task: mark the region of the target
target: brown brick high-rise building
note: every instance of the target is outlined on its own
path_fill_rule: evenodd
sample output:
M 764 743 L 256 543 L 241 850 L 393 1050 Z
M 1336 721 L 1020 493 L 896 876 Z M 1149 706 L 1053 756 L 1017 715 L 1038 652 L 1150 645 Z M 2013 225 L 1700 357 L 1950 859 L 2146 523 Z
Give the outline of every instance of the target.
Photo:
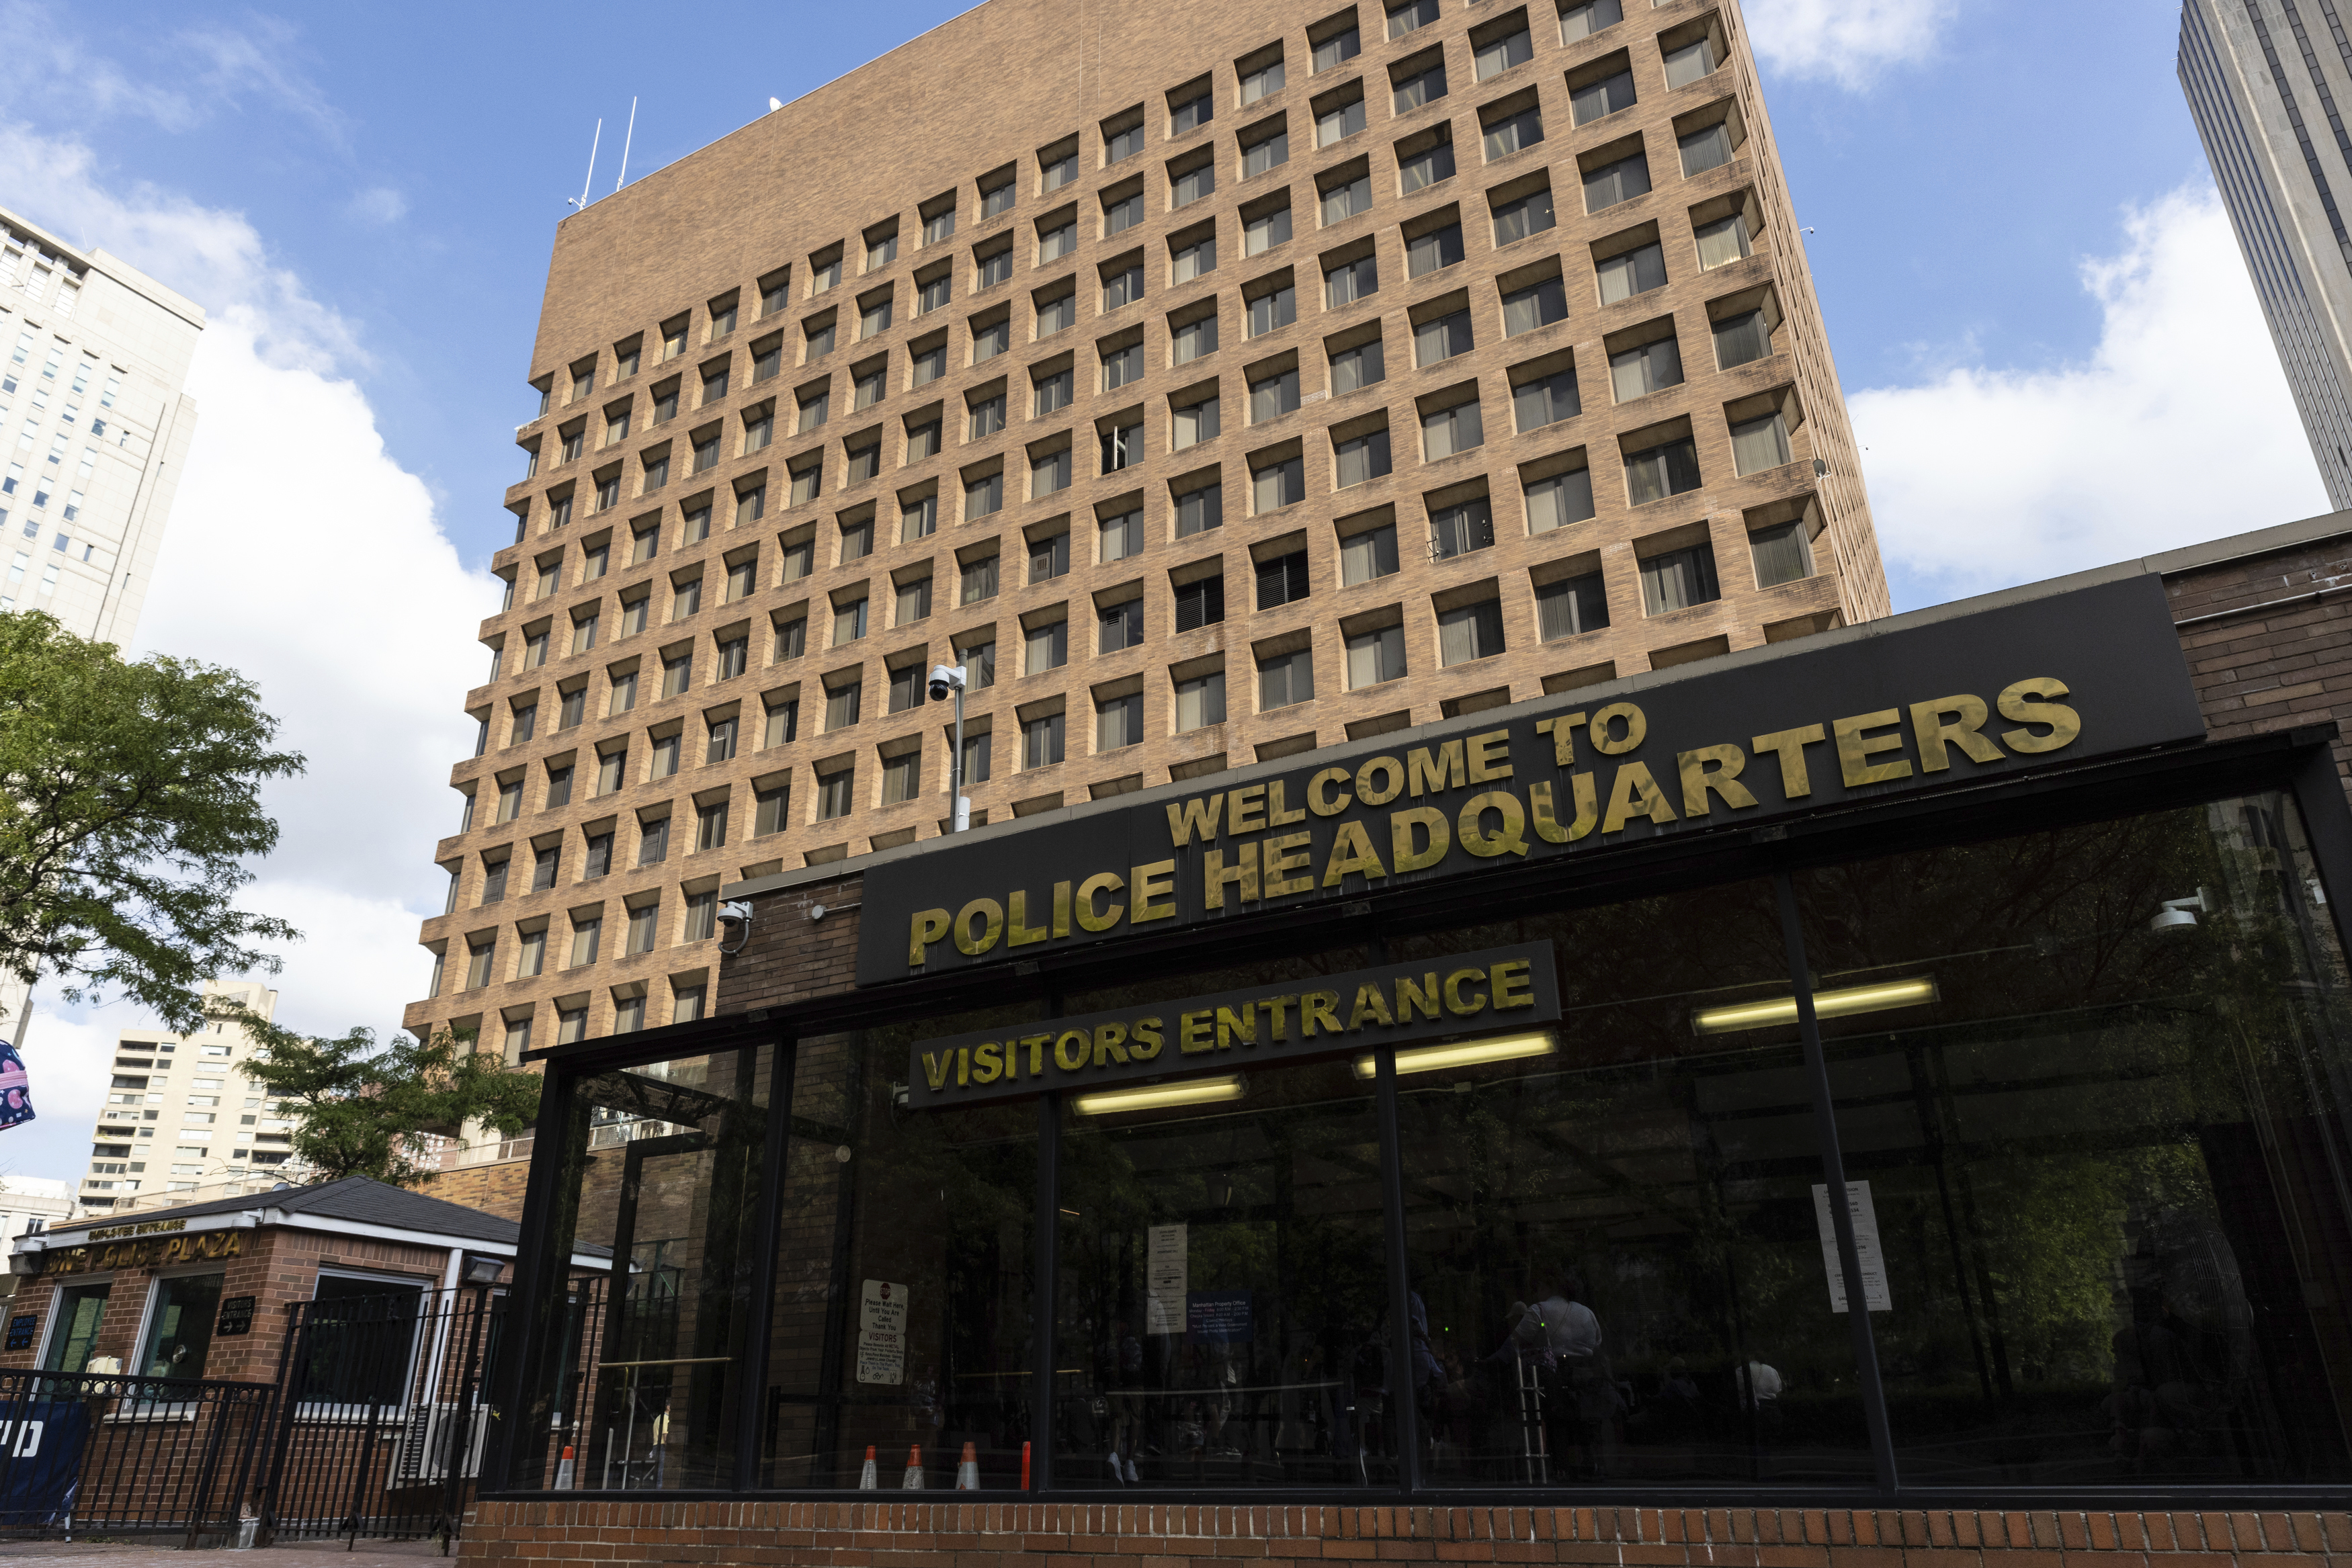
M 544 408 L 520 434 L 530 475 L 508 493 L 518 540 L 495 559 L 509 599 L 482 627 L 492 674 L 466 698 L 484 745 L 452 771 L 467 825 L 438 846 L 452 898 L 423 935 L 441 961 L 410 1026 L 460 1025 L 514 1050 L 707 1014 L 720 884 L 939 834 L 950 817 L 948 709 L 923 701 L 928 670 L 966 668 L 968 790 L 977 825 L 1885 614 L 1888 600 L 1847 421 L 1736 0 L 1198 4 L 1098 10 L 1063 0 L 993 0 L 562 223 L 530 372 Z

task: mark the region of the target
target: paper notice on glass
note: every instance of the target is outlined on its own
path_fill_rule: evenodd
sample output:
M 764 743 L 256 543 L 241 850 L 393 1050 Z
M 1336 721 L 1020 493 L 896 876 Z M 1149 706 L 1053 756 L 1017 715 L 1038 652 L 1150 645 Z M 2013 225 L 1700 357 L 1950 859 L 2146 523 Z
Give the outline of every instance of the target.
M 1186 1329 L 1189 1282 L 1189 1247 L 1188 1226 L 1182 1223 L 1148 1228 L 1147 1276 L 1148 1304 L 1146 1334 L 1179 1334 Z
M 863 1281 L 857 1354 L 856 1381 L 861 1384 L 899 1385 L 905 1381 L 906 1342 L 908 1289 L 902 1283 L 867 1280 Z
M 1893 1310 L 1870 1186 L 1866 1180 L 1847 1182 L 1846 1186 L 1867 1310 L 1874 1312 Z M 1848 1311 L 1845 1280 L 1838 1249 L 1826 1184 L 1816 1184 L 1812 1188 L 1832 1311 L 1842 1314 Z

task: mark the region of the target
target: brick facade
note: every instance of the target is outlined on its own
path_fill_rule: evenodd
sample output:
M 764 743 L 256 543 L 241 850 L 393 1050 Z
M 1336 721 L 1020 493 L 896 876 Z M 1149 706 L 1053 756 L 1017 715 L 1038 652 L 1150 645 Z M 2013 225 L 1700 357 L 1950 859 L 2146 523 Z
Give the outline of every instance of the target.
M 1202 1568 L 1241 1561 L 1677 1564 L 1703 1568 L 1894 1568 L 1912 1563 L 2000 1568 L 2059 1568 L 2067 1563 L 2190 1568 L 2273 1555 L 2333 1560 L 2352 1552 L 2352 1517 L 2340 1512 L 2179 1512 L 1933 1510 L 1244 1506 L 786 1502 L 721 1504 L 491 1501 L 480 1505 L 462 1541 L 460 1556 L 478 1564 L 692 1563 L 829 1568 L 1079 1568 L 1129 1563 L 1142 1568 Z
M 521 1157 L 443 1171 L 421 1188 L 426 1195 L 516 1222 L 520 1219 L 530 1166 L 527 1152 Z
M 470 1027 L 493 1049 L 518 1024 L 545 1047 L 566 1012 L 593 1039 L 641 998 L 646 1026 L 671 1022 L 678 996 L 702 987 L 705 1013 L 732 1009 L 710 938 L 688 936 L 683 903 L 729 883 L 937 837 L 949 812 L 943 709 L 891 698 L 892 677 L 993 643 L 995 682 L 968 703 L 971 732 L 991 735 L 992 771 L 966 793 L 992 821 L 1885 615 L 1887 596 L 1856 454 L 1739 9 L 1734 0 L 1662 0 L 1593 35 L 1565 39 L 1556 10 L 1457 6 L 1391 38 L 1379 6 L 1360 7 L 1360 52 L 1314 68 L 1334 7 L 1223 4 L 1131 8 L 1103 30 L 1059 0 L 996 0 L 604 199 L 559 225 L 529 377 L 551 400 L 517 434 L 535 466 L 506 497 L 519 536 L 492 563 L 514 591 L 479 632 L 497 673 L 462 698 L 486 748 L 451 769 L 471 822 L 433 850 L 454 880 L 452 913 L 426 921 L 420 940 L 444 958 L 439 992 L 407 1008 L 408 1028 Z M 1705 545 L 1720 593 L 1647 601 L 1641 561 Z M 1598 580 L 1607 622 L 1546 637 L 1537 591 L 1570 577 Z M 1591 476 L 1592 515 L 1538 533 L 1525 487 L 1579 467 Z M 1611 357 L 1667 336 L 1680 343 L 1680 381 L 1617 396 Z M 1630 458 L 1687 438 L 1697 472 L 1689 487 L 1636 504 Z M 1749 536 L 1804 518 L 1811 570 L 1766 586 Z M 1572 368 L 1581 412 L 1520 427 L 1515 387 Z M 1483 409 L 1483 442 L 1429 457 L 1421 421 L 1465 396 Z M 1342 539 L 1381 521 L 1394 526 L 1394 570 L 1343 586 Z M 1585 173 L 1639 147 L 1650 188 L 1588 213 Z M 1433 517 L 1470 499 L 1491 508 L 1492 542 L 1440 556 Z M 1400 628 L 1402 677 L 1351 677 L 1348 638 Z M 1621 298 L 1600 279 L 1612 256 L 1654 242 L 1664 280 Z M 1258 661 L 1309 653 L 1313 696 L 1265 706 Z M 1779 409 L 1789 460 L 1735 462 L 1732 429 Z M 1778 320 L 1759 359 L 1717 352 L 1715 326 L 1753 308 Z M 1389 471 L 1342 486 L 1337 448 L 1378 425 L 1389 435 Z M 1223 674 L 1224 720 L 1180 729 L 1178 682 Z M 1444 648 L 1439 617 L 1491 602 L 1501 647 Z M 1329 361 L 1371 333 L 1384 345 L 1385 379 L 1339 391 Z M 1727 161 L 1685 176 L 1679 141 L 1717 120 L 1736 132 Z M 1178 632 L 1177 592 L 1207 575 L 1223 582 L 1223 619 Z M 1507 330 L 1505 298 L 1549 279 L 1565 314 Z M 1581 124 L 1570 96 L 1622 69 L 1633 99 Z M 1541 185 L 1557 222 L 1515 238 L 1495 213 Z M 1260 603 L 1258 565 L 1302 551 L 1304 591 Z M 1409 191 L 1400 162 L 1448 135 L 1454 172 Z M 1458 258 L 1412 277 L 1411 243 L 1458 219 Z M 1469 340 L 1417 365 L 1416 330 L 1460 310 Z M 1214 488 L 1223 526 L 1178 537 L 1176 497 Z M 1743 213 L 1748 253 L 1701 260 L 1698 230 Z M 1024 636 L 1061 617 L 1067 662 L 1025 670 Z M 1180 448 L 1176 411 L 1217 394 L 1221 432 Z M 1022 724 L 1059 711 L 1063 756 L 1024 758 Z M 1179 363 L 1176 331 L 1204 310 L 1219 324 L 1216 350 Z M 1336 300 L 1326 270 L 1369 256 L 1378 290 Z M 1135 508 L 1142 541 L 1118 555 L 1097 546 L 1097 521 Z M 1141 642 L 1105 647 L 1099 612 L 1139 602 Z M 1073 458 L 1067 487 L 1033 495 L 1031 464 L 1061 445 Z M 1286 282 L 1296 316 L 1251 330 L 1249 299 Z M 1245 173 L 1242 148 L 1281 121 L 1287 161 Z M 1532 105 L 1543 139 L 1510 152 L 1486 131 Z M 1360 89 L 1360 129 L 1320 145 L 1318 120 Z M 1298 461 L 1297 497 L 1260 505 L 1254 473 Z M 1137 733 L 1105 740 L 1097 702 L 1139 698 Z M 1031 546 L 1066 529 L 1066 570 L 1033 577 Z M 1288 235 L 1252 252 L 1246 227 L 1286 199 Z M 966 508 L 965 486 L 1001 464 L 1002 509 Z M 1286 79 L 1245 102 L 1242 78 L 1279 49 Z M 1175 256 L 1213 226 L 1215 270 L 1186 277 Z M 1361 175 L 1367 204 L 1325 221 L 1324 193 Z M 1201 156 L 1217 170 L 1214 192 L 1182 202 L 1175 182 Z M 993 550 L 994 593 L 963 598 L 961 571 Z M 659 898 L 651 946 L 623 942 L 630 911 Z M 913 795 L 891 800 L 884 764 L 920 755 Z M 1399 85 L 1442 60 L 1444 96 L 1399 99 Z M 697 811 L 726 803 L 725 843 L 698 848 Z M 1254 408 L 1252 387 L 1288 371 L 1291 407 Z M 572 963 L 573 923 L 602 916 L 598 956 Z M 1215 106 L 1202 126 L 1174 113 L 1197 79 Z M 907 538 L 902 509 L 934 498 L 936 529 Z M 1041 305 L 1074 284 L 1076 320 L 1055 329 Z M 611 873 L 583 875 L 588 838 L 610 835 Z M 1106 473 L 1097 442 L 1132 428 L 1128 460 Z M 1104 282 L 1135 265 L 1142 298 L 1116 303 Z M 820 805 L 818 781 L 847 770 L 846 810 Z M 854 725 L 827 717 L 829 693 L 863 693 Z M 760 831 L 760 794 L 783 786 L 783 816 Z M 1107 214 L 1139 181 L 1141 215 L 1126 225 Z M 1041 244 L 1066 209 L 1076 230 L 1066 253 Z M 988 62 L 1069 58 L 1076 68 L 990 70 Z M 999 427 L 975 425 L 971 406 L 1002 390 Z M 733 720 L 733 755 L 712 757 L 709 726 Z M 1012 205 L 986 212 L 982 192 L 1010 172 Z M 1036 382 L 1067 370 L 1068 397 L 1040 403 Z M 925 221 L 950 198 L 954 232 L 925 239 Z M 535 975 L 516 962 L 535 930 L 549 947 Z M 889 321 L 861 336 L 861 314 L 887 291 Z M 1103 356 L 1132 344 L 1140 362 L 1113 380 Z M 814 268 L 846 247 L 839 281 L 817 289 Z M 666 664 L 691 653 L 688 685 L 669 695 Z M 830 416 L 803 429 L 798 409 L 823 390 Z M 549 768 L 570 766 L 569 800 L 551 805 Z M 798 727 L 771 737 L 768 715 L 790 700 Z M 898 607 L 916 580 L 929 581 L 927 614 Z M 867 263 L 866 244 L 895 225 L 896 252 Z M 1067 141 L 1077 160 L 1066 183 L 1045 173 Z M 560 852 L 553 886 L 534 888 L 539 855 Z M 1524 42 L 1476 63 L 1517 17 Z M 1004 351 L 978 346 L 1009 308 Z M 835 627 L 851 602 L 866 606 L 856 635 Z M 1140 144 L 1109 145 L 1135 110 Z M 639 854 L 666 815 L 667 853 Z M 946 301 L 917 306 L 944 267 Z M 1009 244 L 1007 277 L 981 269 Z M 830 316 L 836 346 L 807 348 Z

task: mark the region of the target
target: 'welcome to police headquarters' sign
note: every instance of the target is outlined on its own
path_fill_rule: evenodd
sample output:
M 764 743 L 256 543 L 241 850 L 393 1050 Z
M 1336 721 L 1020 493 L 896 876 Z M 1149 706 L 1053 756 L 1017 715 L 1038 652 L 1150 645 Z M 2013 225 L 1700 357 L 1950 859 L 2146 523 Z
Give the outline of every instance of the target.
M 1564 695 L 1547 711 L 1497 721 L 1485 715 L 1397 734 L 1393 747 L 1164 800 L 942 845 L 866 873 L 857 964 L 860 986 L 1000 964 L 1286 905 L 1354 897 L 1402 884 L 1784 814 L 2058 761 L 2200 740 L 2205 732 L 2159 580 L 2146 575 L 1906 627 L 1659 685 L 1622 700 L 1580 703 Z

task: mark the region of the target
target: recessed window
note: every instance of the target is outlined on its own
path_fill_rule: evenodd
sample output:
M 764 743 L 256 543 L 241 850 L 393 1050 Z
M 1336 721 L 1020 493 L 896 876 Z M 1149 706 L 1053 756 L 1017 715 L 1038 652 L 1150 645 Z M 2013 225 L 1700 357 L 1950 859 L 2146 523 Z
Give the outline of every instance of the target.
M 1171 264 L 1171 276 L 1173 282 L 1180 284 L 1191 281 L 1214 271 L 1216 267 L 1216 245 L 1213 234 L 1174 251 Z
M 1140 223 L 1145 215 L 1144 196 L 1139 192 L 1117 200 L 1107 199 L 1103 204 L 1105 236 L 1116 235 Z
M 1433 559 L 1451 559 L 1492 547 L 1495 541 L 1490 506 L 1483 497 L 1432 512 L 1430 517 Z
M 1177 683 L 1175 694 L 1176 729 L 1182 733 L 1225 722 L 1224 679 L 1222 671 L 1213 673 Z
M 1582 176 L 1587 214 L 1596 213 L 1649 193 L 1652 185 L 1645 158 L 1638 152 L 1632 156 L 1590 171 Z
M 1532 57 L 1531 36 L 1524 26 L 1517 30 L 1487 43 L 1475 47 L 1474 54 L 1474 78 L 1479 81 L 1485 81 L 1517 65 L 1525 63 Z
M 1213 394 L 1171 410 L 1171 450 L 1181 451 L 1220 434 L 1220 399 Z
M 1667 52 L 1664 57 L 1665 77 L 1669 89 L 1678 89 L 1698 81 L 1717 68 L 1719 62 L 1712 38 L 1704 35 L 1693 42 Z
M 1074 253 L 1076 247 L 1077 233 L 1075 219 L 1040 231 L 1038 264 L 1043 265 Z
M 1699 488 L 1701 476 L 1694 442 L 1684 438 L 1629 455 L 1626 460 L 1629 503 L 1637 506 Z
M 1072 290 L 1049 300 L 1040 302 L 1037 307 L 1036 335 L 1041 340 L 1073 327 L 1076 320 L 1076 292 Z
M 1105 562 L 1128 559 L 1140 554 L 1144 547 L 1143 516 L 1139 508 L 1098 521 L 1098 559 Z
M 862 684 L 854 680 L 847 684 L 827 688 L 825 727 L 828 733 L 856 725 L 861 716 L 862 698 Z
M 1551 229 L 1556 221 L 1551 192 L 1545 186 L 1514 201 L 1496 206 L 1493 209 L 1496 245 L 1499 247 Z
M 1291 210 L 1286 197 L 1281 204 L 1246 219 L 1244 227 L 1244 256 L 1254 256 L 1262 254 L 1276 246 L 1286 243 L 1293 236 Z
M 1360 632 L 1346 639 L 1349 689 L 1360 689 L 1401 678 L 1407 673 L 1403 632 L 1401 624 Z
M 1470 314 L 1465 308 L 1417 324 L 1415 328 L 1415 363 L 1417 367 L 1425 367 L 1467 352 L 1475 346 Z
M 1312 69 L 1318 73 L 1336 67 L 1359 55 L 1361 50 L 1360 28 L 1351 23 L 1343 29 L 1324 38 L 1314 45 Z
M 1636 100 L 1632 72 L 1625 69 L 1571 90 L 1571 111 L 1574 125 L 1580 126 L 1633 107 Z
M 1284 62 L 1278 57 L 1245 72 L 1241 78 L 1241 101 L 1245 107 L 1278 90 L 1286 84 Z
M 1255 177 L 1286 162 L 1288 158 L 1286 126 L 1242 145 L 1244 178 Z
M 1656 615 L 1716 601 L 1720 595 L 1712 545 L 1701 544 L 1644 559 L 1639 563 L 1645 614 Z
M 1013 272 L 1013 252 L 1010 241 L 1006 241 L 985 254 L 976 255 L 975 289 L 984 289 L 1008 281 Z
M 1171 111 L 1171 136 L 1180 136 L 1188 133 L 1213 119 L 1213 94 L 1204 87 L 1201 91 L 1173 107 Z
M 919 749 L 885 759 L 882 766 L 882 804 L 887 806 L 918 799 L 921 792 L 921 753 Z
M 1391 471 L 1389 432 L 1382 428 L 1338 443 L 1335 447 L 1336 487 L 1344 488 L 1386 476 Z
M 1303 501 L 1305 495 L 1303 460 L 1294 457 L 1277 461 L 1252 470 L 1253 508 L 1255 513 L 1261 515 Z
M 1450 666 L 1496 655 L 1505 651 L 1504 630 L 1499 601 L 1488 600 L 1439 612 L 1438 621 L 1440 665 Z
M 1392 83 L 1392 107 L 1394 114 L 1402 115 L 1448 96 L 1449 88 L 1442 59 L 1423 69 Z
M 1174 501 L 1175 528 L 1176 537 L 1181 538 L 1221 527 L 1223 519 L 1222 489 L 1211 485 L 1177 495 Z
M 1263 612 L 1308 597 L 1309 588 L 1307 552 L 1301 549 L 1280 556 L 1258 561 L 1255 568 L 1256 609 Z
M 902 503 L 901 542 L 910 542 L 929 537 L 936 531 L 938 512 L 937 497 L 926 496 Z
M 1312 650 L 1302 649 L 1296 652 L 1273 655 L 1258 662 L 1260 710 L 1268 711 L 1311 700 L 1315 695 Z
M 788 783 L 755 790 L 754 837 L 763 837 L 785 831 L 790 822 L 790 791 Z
M 1144 614 L 1142 599 L 1137 598 L 1107 607 L 1098 612 L 1098 653 L 1107 654 L 1140 645 L 1144 638 Z
M 1115 163 L 1140 151 L 1144 141 L 1143 128 L 1139 117 L 1135 122 L 1106 135 L 1106 163 Z
M 1698 256 L 1702 269 L 1708 269 L 1747 257 L 1752 254 L 1748 227 L 1745 213 L 1738 213 L 1728 217 L 1699 226 L 1695 231 Z
M 1076 152 L 1075 149 L 1048 160 L 1041 158 L 1040 172 L 1040 191 L 1050 192 L 1075 181 L 1078 174 L 1078 162 Z
M 855 773 L 854 767 L 817 775 L 816 795 L 817 817 L 821 821 L 834 820 L 848 815 L 853 806 Z
M 1100 454 L 1099 472 L 1107 475 L 1138 465 L 1144 457 L 1143 426 L 1139 418 L 1134 423 L 1115 426 L 1099 432 Z
M 1378 292 L 1379 285 L 1376 256 L 1367 256 L 1352 262 L 1344 262 L 1325 272 L 1327 308 L 1335 308 L 1352 303 Z
M 917 662 L 890 670 L 887 706 L 888 712 L 894 714 L 908 710 L 923 702 L 924 668 Z
M 1735 473 L 1743 476 L 1784 465 L 1793 460 L 1786 419 L 1777 411 L 1761 417 L 1734 423 L 1730 426 Z
M 895 225 L 887 235 L 867 237 L 865 254 L 865 270 L 870 272 L 895 262 L 898 252 L 898 235 Z
M 994 598 L 999 591 L 999 558 L 992 553 L 982 559 L 965 564 L 961 569 L 960 589 L 960 602 L 967 605 Z
M 1463 233 L 1459 224 L 1449 224 L 1407 239 L 1408 278 L 1417 278 L 1461 262 L 1465 255 Z
M 947 368 L 947 350 L 944 341 L 933 347 L 914 352 L 910 361 L 910 385 L 919 387 L 944 375 Z
M 1024 642 L 1024 674 L 1034 674 L 1062 667 L 1067 663 L 1067 621 L 1058 620 L 1027 631 Z
M 965 671 L 970 686 L 974 689 L 986 689 L 994 685 L 995 653 L 996 644 L 992 639 L 962 643 L 957 648 L 956 662 Z
M 1300 392 L 1298 372 L 1295 367 L 1249 383 L 1250 417 L 1252 423 L 1262 423 L 1297 410 L 1299 406 Z
M 1055 494 L 1068 487 L 1073 476 L 1072 453 L 1068 447 L 1033 459 L 1030 492 L 1033 499 Z
M 894 623 L 901 626 L 914 624 L 929 618 L 931 609 L 931 578 L 927 575 L 898 586 Z
M 1531 108 L 1485 125 L 1483 129 L 1483 148 L 1485 159 L 1491 162 L 1528 149 L 1545 141 L 1540 110 Z
M 1408 2 L 1387 11 L 1387 34 L 1391 40 L 1436 21 L 1440 14 L 1439 0 L 1406 0 Z
M 1718 369 L 1727 370 L 1768 357 L 1772 351 L 1771 330 L 1765 310 L 1759 308 L 1716 321 L 1713 328 Z
M 1513 385 L 1514 423 L 1517 433 L 1524 434 L 1579 415 L 1581 411 L 1578 385 L 1572 367 Z
M 1608 258 L 1598 264 L 1597 274 L 1601 303 L 1611 304 L 1664 287 L 1667 279 L 1662 246 L 1654 242 Z
M 1534 480 L 1526 486 L 1525 497 L 1530 535 L 1541 534 L 1595 516 L 1592 480 L 1588 467 Z
M 1203 161 L 1174 175 L 1171 181 L 1171 209 L 1179 208 L 1213 193 L 1216 187 L 1214 161 Z
M 999 472 L 967 482 L 964 492 L 964 515 L 967 521 L 994 514 L 1002 508 L 1003 491 L 1003 474 Z
M 1365 130 L 1368 124 L 1366 101 L 1359 91 L 1355 96 L 1340 103 L 1329 106 L 1318 114 L 1316 123 L 1316 141 L 1318 148 L 1328 147 Z
M 1719 120 L 1677 139 L 1682 172 L 1686 178 L 1728 164 L 1735 154 L 1728 121 Z
M 833 645 L 839 646 L 862 639 L 867 632 L 869 600 L 864 596 L 835 605 Z
M 1103 285 L 1103 311 L 1107 313 L 1137 302 L 1144 296 L 1144 269 L 1139 264 L 1106 277 Z
M 1368 342 L 1333 353 L 1330 358 L 1331 392 L 1336 396 L 1358 391 L 1385 380 L 1382 340 L 1375 339 Z
M 1023 768 L 1034 768 L 1057 764 L 1065 759 L 1065 716 L 1059 713 L 1033 717 L 1023 722 Z
M 1442 139 L 1414 153 L 1400 155 L 1399 166 L 1401 192 L 1408 196 L 1451 177 L 1456 171 L 1450 139 Z
M 1547 641 L 1607 628 L 1610 622 L 1602 576 L 1595 572 L 1540 585 L 1535 590 L 1539 637 Z
M 1557 276 L 1507 293 L 1503 296 L 1504 331 L 1507 338 L 1532 331 L 1566 319 L 1567 311 L 1564 285 Z
M 1384 525 L 1349 535 L 1340 541 L 1341 584 L 1353 585 L 1396 573 L 1401 567 L 1395 526 Z
M 1029 582 L 1034 584 L 1054 580 L 1066 575 L 1070 569 L 1071 560 L 1068 531 L 1061 530 L 1029 542 Z
M 1754 531 L 1748 536 L 1759 588 L 1769 588 L 1811 576 L 1816 569 L 1810 545 L 1810 531 L 1802 519 Z
M 1571 43 L 1594 35 L 1623 20 L 1622 0 L 1578 0 L 1561 9 L 1560 19 L 1562 43 Z
M 1622 402 L 1683 383 L 1685 376 L 1677 341 L 1672 336 L 1612 355 L 1610 361 L 1614 400 Z
M 1211 314 L 1178 326 L 1172 334 L 1172 359 L 1176 365 L 1185 364 L 1214 351 L 1218 346 L 1217 316 Z
M 1474 400 L 1425 414 L 1421 417 L 1424 460 L 1433 462 L 1484 445 L 1483 421 L 1480 405 Z
M 1321 196 L 1321 223 L 1328 227 L 1370 209 L 1371 204 L 1371 183 L 1370 174 L 1366 173 L 1340 184 L 1325 189 Z
M 1174 591 L 1175 631 L 1180 633 L 1223 622 L 1226 615 L 1223 575 L 1210 575 L 1176 587 Z
M 1296 286 L 1286 283 L 1250 298 L 1247 305 L 1247 335 L 1252 338 L 1260 337 L 1291 324 L 1296 319 Z

